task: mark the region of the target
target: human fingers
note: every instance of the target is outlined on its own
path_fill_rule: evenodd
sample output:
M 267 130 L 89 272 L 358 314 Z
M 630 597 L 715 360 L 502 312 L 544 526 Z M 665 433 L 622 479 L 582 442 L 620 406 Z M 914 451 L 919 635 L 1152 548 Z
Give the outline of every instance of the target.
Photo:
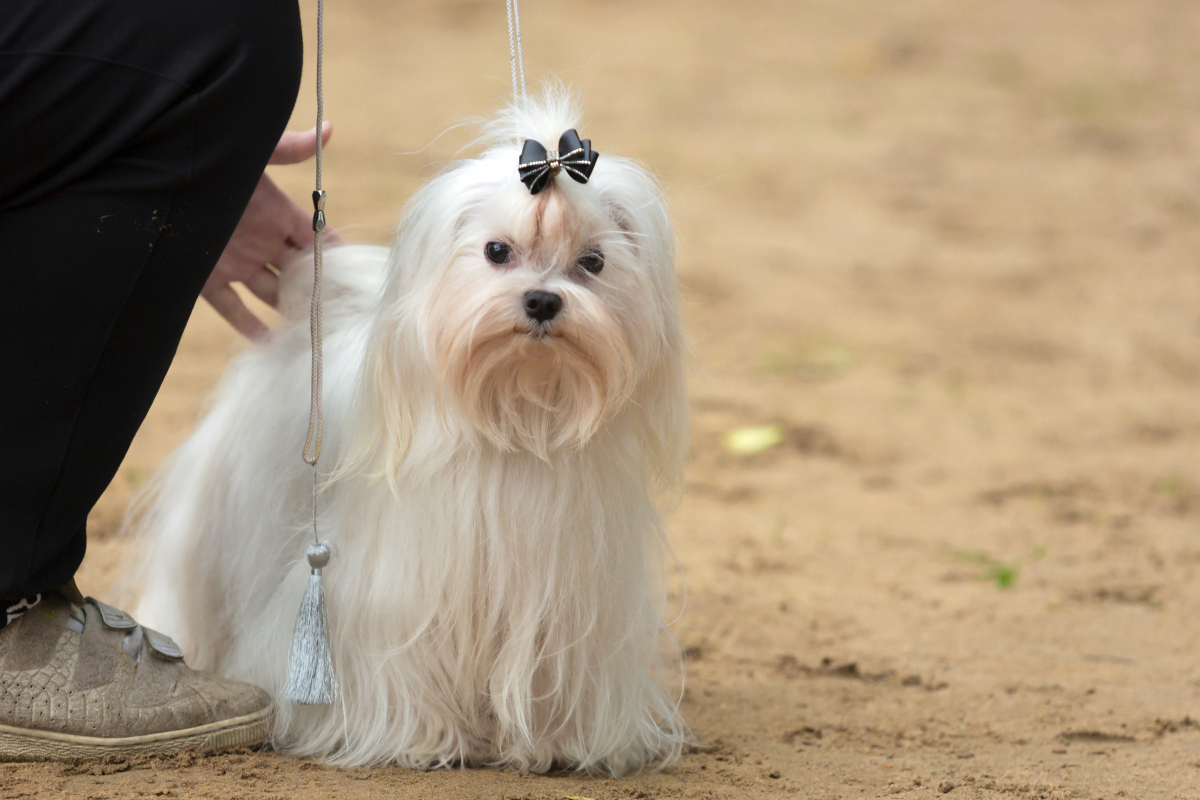
M 314 157 L 316 149 L 315 127 L 306 131 L 284 131 L 268 163 L 278 165 L 300 163 Z M 332 122 L 324 121 L 322 128 L 322 145 L 326 144 L 332 136 Z
M 312 228 L 313 218 L 312 212 L 301 208 L 289 198 L 286 198 L 286 206 L 280 206 L 280 219 L 285 220 L 288 227 L 286 238 L 286 245 L 292 249 L 301 250 L 312 246 L 315 238 L 315 233 Z
M 312 212 L 303 209 L 275 184 L 265 173 L 260 179 L 243 220 L 247 234 L 251 234 L 256 241 L 268 244 L 263 261 L 279 265 L 292 255 L 292 250 L 301 250 L 312 245 L 314 235 L 312 228 Z
M 278 305 L 279 279 L 278 275 L 265 267 L 262 267 L 241 281 L 257 297 L 273 307 Z
M 265 337 L 268 332 L 268 327 L 252 313 L 244 304 L 233 289 L 227 283 L 210 288 L 206 287 L 202 294 L 208 303 L 241 334 L 252 341 L 258 341 Z

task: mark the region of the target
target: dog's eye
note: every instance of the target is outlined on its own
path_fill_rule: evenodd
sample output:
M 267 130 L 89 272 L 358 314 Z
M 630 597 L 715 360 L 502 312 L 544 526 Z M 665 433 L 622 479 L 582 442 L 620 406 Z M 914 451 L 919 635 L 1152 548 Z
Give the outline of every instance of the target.
M 494 264 L 500 265 L 512 261 L 512 253 L 511 248 L 508 244 L 498 241 L 489 241 L 485 247 L 485 254 L 488 260 Z
M 594 275 L 599 273 L 604 268 L 604 255 L 598 251 L 591 251 L 581 257 L 577 263 L 579 267 Z

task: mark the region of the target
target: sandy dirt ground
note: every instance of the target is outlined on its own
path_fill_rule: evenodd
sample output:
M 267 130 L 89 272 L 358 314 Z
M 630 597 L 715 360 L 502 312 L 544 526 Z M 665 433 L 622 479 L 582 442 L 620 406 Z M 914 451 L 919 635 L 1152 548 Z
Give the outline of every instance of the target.
M 688 688 L 682 707 L 699 744 L 671 769 L 615 780 L 478 770 L 420 773 L 389 767 L 341 771 L 267 752 L 88 765 L 0 765 L 0 797 L 675 798 L 1200 798 L 1200 53 L 1200 5 L 1182 0 L 915 0 L 743 0 L 583 0 L 570 4 L 525 0 L 525 36 L 531 76 L 557 73 L 581 91 L 589 114 L 582 129 L 600 151 L 638 157 L 657 169 L 669 189 L 681 239 L 680 271 L 694 363 L 689 375 L 695 420 L 686 496 L 671 520 L 671 539 L 689 591 L 676 632 L 687 652 Z M 472 137 L 447 122 L 495 108 L 508 92 L 507 46 L 500 0 L 330 0 L 328 15 L 328 113 L 338 127 L 326 162 L 331 218 L 351 240 L 383 242 L 405 197 Z M 198 306 L 165 386 L 117 478 L 96 510 L 81 586 L 105 597 L 134 548 L 118 531 L 128 499 L 188 433 L 227 360 L 243 345 L 205 305 Z M 784 441 L 754 456 L 729 453 L 722 437 L 737 426 L 778 424 Z M 308 192 L 310 170 L 293 166 L 273 172 L 299 200 Z M 311 46 L 308 79 L 292 127 L 311 126 Z M 670 577 L 676 611 L 683 603 L 683 579 Z

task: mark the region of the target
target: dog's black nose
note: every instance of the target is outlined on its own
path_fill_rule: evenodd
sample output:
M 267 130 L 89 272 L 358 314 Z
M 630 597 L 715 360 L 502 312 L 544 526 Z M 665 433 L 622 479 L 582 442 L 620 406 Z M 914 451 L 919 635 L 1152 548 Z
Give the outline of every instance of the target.
M 527 291 L 524 297 L 524 309 L 527 316 L 539 322 L 547 322 L 554 318 L 562 308 L 562 298 L 559 294 L 538 290 Z

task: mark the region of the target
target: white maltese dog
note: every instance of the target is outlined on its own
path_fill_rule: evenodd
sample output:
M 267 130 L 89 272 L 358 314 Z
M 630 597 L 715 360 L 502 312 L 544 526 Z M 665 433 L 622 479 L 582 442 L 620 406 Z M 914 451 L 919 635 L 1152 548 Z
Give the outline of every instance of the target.
M 554 143 L 575 124 L 575 109 L 564 92 L 553 92 L 503 113 L 487 130 L 489 148 L 479 158 L 455 161 L 408 203 L 392 247 L 340 246 L 326 254 L 325 435 L 319 528 L 337 554 L 324 574 L 332 656 L 341 691 L 331 706 L 292 706 L 283 697 L 290 643 L 310 569 L 303 557 L 310 536 L 311 470 L 300 458 L 308 415 L 310 265 L 303 258 L 283 269 L 281 328 L 232 362 L 206 418 L 161 470 L 141 524 L 149 546 L 137 618 L 176 637 L 195 666 L 263 686 L 278 699 L 276 743 L 284 751 L 348 765 L 393 761 L 405 766 L 506 765 L 533 771 L 567 768 L 616 774 L 677 758 L 688 735 L 678 711 L 680 664 L 665 623 L 664 526 L 656 500 L 678 487 L 689 428 L 671 226 L 661 191 L 649 172 L 630 160 L 604 155 L 585 184 L 566 162 L 556 174 L 517 173 L 522 139 Z

